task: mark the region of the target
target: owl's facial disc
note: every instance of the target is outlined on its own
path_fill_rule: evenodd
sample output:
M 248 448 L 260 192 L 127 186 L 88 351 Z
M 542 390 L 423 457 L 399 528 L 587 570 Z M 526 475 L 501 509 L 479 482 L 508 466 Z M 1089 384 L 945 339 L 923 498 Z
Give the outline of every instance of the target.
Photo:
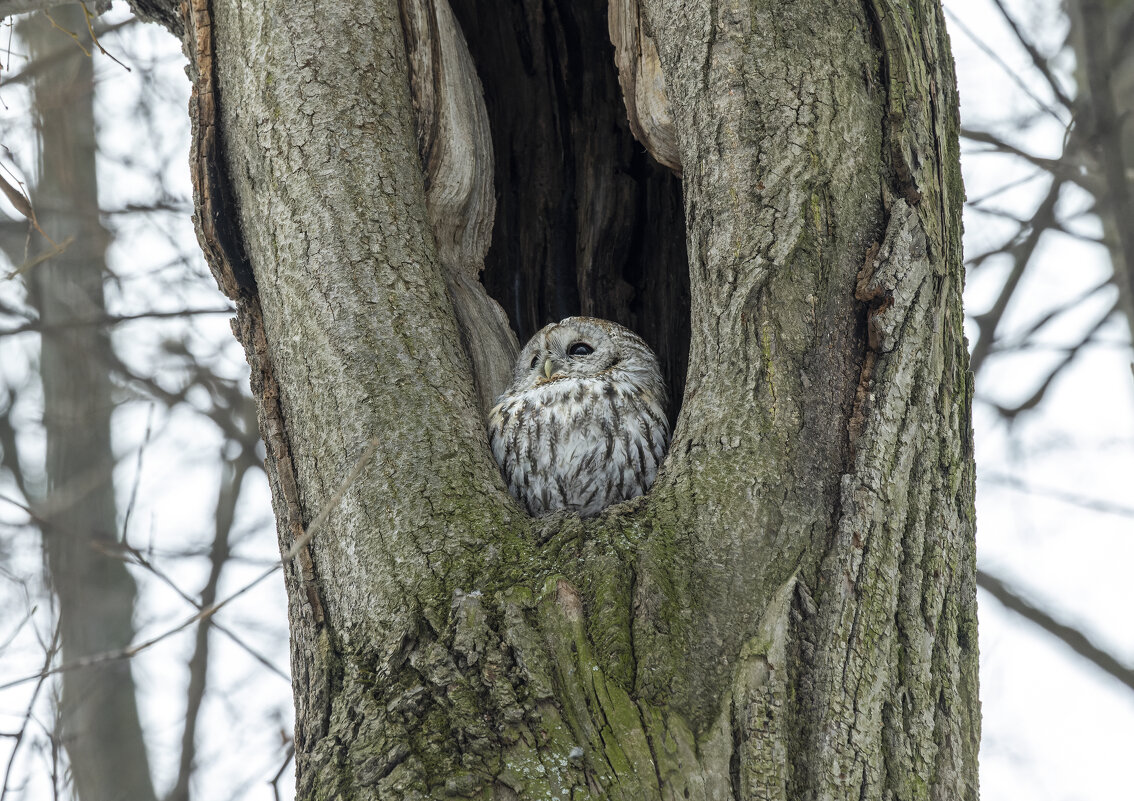
M 588 380 L 601 378 L 622 361 L 621 354 L 614 351 L 608 332 L 595 322 L 585 318 L 570 318 L 560 323 L 547 326 L 529 341 L 523 358 L 517 362 L 514 378 L 518 386 L 533 388 L 564 379 Z

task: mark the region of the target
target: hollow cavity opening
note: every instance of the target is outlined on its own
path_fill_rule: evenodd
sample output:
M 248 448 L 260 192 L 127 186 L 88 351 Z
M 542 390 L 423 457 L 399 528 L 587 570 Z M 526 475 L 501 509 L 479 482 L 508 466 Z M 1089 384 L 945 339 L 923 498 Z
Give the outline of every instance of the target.
M 638 332 L 657 353 L 670 390 L 672 419 L 676 420 L 686 379 L 690 330 L 689 287 L 681 180 L 655 161 L 631 133 L 618 83 L 605 2 L 452 0 L 453 10 L 465 35 L 483 87 L 492 135 L 495 161 L 496 220 L 482 280 L 489 294 L 503 306 L 522 344 L 545 324 L 576 314 L 612 319 Z

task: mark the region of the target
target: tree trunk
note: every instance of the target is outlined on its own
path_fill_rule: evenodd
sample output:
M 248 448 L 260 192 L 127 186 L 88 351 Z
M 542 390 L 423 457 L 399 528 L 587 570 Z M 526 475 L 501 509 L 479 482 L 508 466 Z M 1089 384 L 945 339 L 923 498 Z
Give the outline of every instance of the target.
M 619 75 L 601 4 L 459 3 L 278 4 L 256 0 L 192 0 L 185 26 L 195 72 L 195 171 L 201 238 L 222 286 L 239 301 L 237 328 L 251 361 L 283 550 L 288 551 L 320 512 L 331 515 L 288 568 L 300 798 L 975 799 L 978 738 L 970 386 L 962 329 L 957 98 L 945 30 L 937 2 L 742 4 L 649 0 L 614 14 Z M 481 412 L 511 341 L 485 285 L 523 336 L 550 317 L 585 309 L 637 326 L 662 354 L 678 413 L 671 452 L 651 493 L 587 521 L 563 513 L 532 521 L 509 499 L 487 447 Z M 681 185 L 630 138 L 638 130 L 650 146 L 676 141 Z M 483 176 L 492 158 L 498 224 L 487 252 Z M 344 481 L 371 440 L 377 449 L 355 481 Z M 628 122 L 619 92 L 631 91 L 636 118 Z
M 31 199 L 45 233 L 66 249 L 30 269 L 27 278 L 29 298 L 44 326 L 40 360 L 46 441 L 46 493 L 35 506 L 41 522 L 46 567 L 59 603 L 59 622 L 64 663 L 126 647 L 132 641 L 135 583 L 120 556 L 112 470 L 115 463 L 111 443 L 112 389 L 109 376 L 112 354 L 105 326 L 98 324 L 106 315 L 103 292 L 108 234 L 100 224 L 95 167 L 95 134 L 92 62 L 77 50 L 59 69 L 43 71 L 34 82 L 34 103 L 40 147 L 39 176 Z M 60 717 L 77 798 L 83 801 L 144 800 L 154 798 L 129 661 L 122 660 L 63 673 Z M 62 35 L 39 14 L 19 26 L 33 58 L 58 51 Z M 54 8 L 53 17 L 66 30 L 80 30 L 86 25 L 79 5 Z
M 1134 185 L 1128 165 L 1134 164 L 1134 130 L 1121 122 L 1130 110 L 1129 100 L 1134 83 L 1134 57 L 1127 56 L 1129 35 L 1134 31 L 1134 9 L 1125 4 L 1108 4 L 1093 0 L 1077 0 L 1067 6 L 1073 33 L 1067 38 L 1076 57 L 1078 88 L 1077 128 L 1084 129 L 1087 144 L 1080 168 L 1091 180 L 1096 202 L 1095 211 L 1103 226 L 1103 240 L 1110 253 L 1113 269 L 1113 282 L 1119 295 L 1116 307 L 1125 317 L 1130 335 L 1134 341 Z

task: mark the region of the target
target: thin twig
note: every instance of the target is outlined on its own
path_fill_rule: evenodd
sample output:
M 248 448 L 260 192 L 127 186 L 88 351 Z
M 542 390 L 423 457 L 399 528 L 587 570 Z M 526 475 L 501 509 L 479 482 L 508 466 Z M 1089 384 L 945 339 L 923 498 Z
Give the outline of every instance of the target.
M 289 740 L 288 748 L 284 760 L 275 774 L 270 781 L 275 799 L 281 801 L 281 797 L 279 787 L 279 782 L 287 767 L 294 757 L 295 751 L 294 740 Z
M 973 207 L 980 207 L 980 205 L 996 197 L 1003 193 L 1035 180 L 1048 174 L 1048 170 L 1037 170 L 1025 176 L 1006 183 L 990 191 L 984 195 L 966 201 L 966 205 Z
M 1073 361 L 1082 349 L 1093 341 L 1094 336 L 1106 323 L 1109 318 L 1117 309 L 1117 304 L 1112 306 L 1101 316 L 1078 343 L 1068 348 L 1063 358 L 1055 366 L 1044 380 L 1028 399 L 1013 407 L 996 406 L 998 413 L 1007 418 L 1011 419 L 1026 411 L 1030 411 L 1039 405 L 1056 379 Z
M 15 742 L 10 753 L 4 776 L 3 785 L 0 789 L 0 801 L 4 801 L 8 794 L 12 769 L 20 746 L 24 738 L 29 721 L 32 719 L 34 708 L 41 690 L 49 673 L 50 666 L 58 650 L 59 640 L 59 631 L 56 627 L 50 646 L 46 649 L 44 667 L 37 676 L 39 679 L 28 703 L 21 726 L 15 737 Z
M 1027 152 L 990 132 L 963 127 L 959 130 L 961 136 L 972 141 L 990 145 L 993 150 L 985 151 L 975 151 L 979 153 L 988 153 L 992 152 L 1005 153 L 1019 157 L 1051 174 L 1068 181 L 1080 182 L 1083 178 L 1078 168 L 1074 165 L 1069 164 L 1062 158 L 1055 159 L 1037 156 Z
M 14 180 L 19 189 L 12 186 L 4 179 L 0 177 L 0 188 L 12 204 L 31 224 L 35 230 L 43 236 L 52 247 L 53 251 L 48 251 L 48 257 L 61 253 L 70 242 L 57 243 L 41 228 L 23 182 L 4 164 L 0 162 L 0 168 Z M 8 276 L 10 277 L 23 271 L 23 267 Z M 4 146 L 4 151 L 11 157 L 10 151 Z
M 58 24 L 47 10 L 43 8 L 42 12 L 46 18 L 50 21 L 51 25 L 55 28 L 72 38 L 76 44 L 86 57 L 91 58 L 91 53 L 81 42 L 78 34 L 63 27 Z
M 134 479 L 128 504 L 125 513 L 122 528 L 122 540 L 127 541 L 130 521 L 136 503 L 138 490 L 141 482 L 144 453 L 150 441 L 152 433 L 152 426 L 155 408 L 155 403 L 149 405 L 143 442 L 138 450 Z
M 74 49 L 70 46 L 65 46 L 37 58 L 26 65 L 23 69 L 16 73 L 7 75 L 0 84 L 0 88 L 29 82 L 50 69 L 55 67 L 61 62 L 74 55 Z M 132 15 L 127 18 L 116 23 L 95 25 L 95 30 L 100 36 L 115 32 L 124 28 L 142 23 L 138 17 Z M 11 67 L 6 67 L 3 71 L 8 71 Z
M 1112 280 L 1108 277 L 1065 303 L 1060 305 L 1041 316 L 1017 336 L 1015 343 L 996 343 L 993 350 L 997 352 L 1010 349 L 1019 349 L 1046 325 L 1061 314 L 1075 309 L 1100 292 L 1111 286 Z
M 100 52 L 124 68 L 128 72 L 132 72 L 131 68 L 127 66 L 106 50 L 101 44 L 92 26 L 92 15 L 87 7 L 85 2 L 80 2 L 81 7 L 89 33 L 93 42 Z
M 1047 194 L 1033 216 L 1028 234 L 1012 251 L 1015 259 L 1012 269 L 992 307 L 987 311 L 973 318 L 979 328 L 979 337 L 973 349 L 969 367 L 974 373 L 978 372 L 995 341 L 996 330 L 1042 235 L 1055 222 L 1055 210 L 1063 182 L 1058 178 L 1054 178 Z
M 52 248 L 26 261 L 6 274 L 3 280 L 8 280 L 26 273 L 38 265 L 64 253 L 75 239 L 74 235 L 69 236 L 59 243 L 54 243 L 33 219 L 31 221 L 34 227 L 52 244 Z
M 0 645 L 0 652 L 7 648 L 15 639 L 27 624 L 38 610 L 38 606 L 32 605 L 29 608 L 25 615 L 8 636 Z
M 1049 67 L 1048 60 L 1038 50 L 1017 24 L 1015 20 L 1007 10 L 1001 0 L 992 0 L 1006 22 L 1012 30 L 1020 44 L 1032 59 L 1033 64 L 1047 82 L 1055 97 L 1063 106 L 1069 110 L 1073 108 L 1073 102 L 1064 92 Z
M 103 315 L 96 318 L 68 320 L 60 323 L 46 324 L 39 320 L 32 320 L 10 329 L 0 330 L 0 337 L 32 332 L 40 333 L 91 326 L 107 326 L 144 319 L 165 319 L 187 317 L 199 315 L 234 314 L 235 310 L 228 307 L 185 309 L 177 311 L 161 312 L 155 311 L 121 315 Z
M 176 593 L 176 594 L 199 612 L 206 606 L 191 596 L 178 586 L 169 575 L 148 559 L 135 547 L 124 542 L 114 550 L 127 556 L 127 563 L 146 570 Z M 214 618 L 210 625 L 223 634 L 255 660 L 270 671 L 284 680 L 290 682 L 291 678 L 288 674 L 282 671 L 265 656 L 254 649 L 232 630 Z M 175 554 L 179 557 L 201 556 L 200 553 L 182 553 Z M 117 555 L 106 549 L 102 550 L 108 555 Z M 270 564 L 275 565 L 275 559 Z

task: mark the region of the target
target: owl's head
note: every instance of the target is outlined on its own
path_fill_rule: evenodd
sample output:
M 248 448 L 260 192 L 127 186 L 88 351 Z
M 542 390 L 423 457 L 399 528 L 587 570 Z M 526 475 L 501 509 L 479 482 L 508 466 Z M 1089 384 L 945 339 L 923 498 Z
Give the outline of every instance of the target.
M 589 317 L 571 317 L 545 327 L 535 334 L 522 350 L 516 362 L 509 394 L 573 379 L 595 379 L 608 378 L 617 382 L 626 382 L 655 395 L 660 399 L 665 397 L 658 360 L 647 344 L 635 333 L 615 322 Z

